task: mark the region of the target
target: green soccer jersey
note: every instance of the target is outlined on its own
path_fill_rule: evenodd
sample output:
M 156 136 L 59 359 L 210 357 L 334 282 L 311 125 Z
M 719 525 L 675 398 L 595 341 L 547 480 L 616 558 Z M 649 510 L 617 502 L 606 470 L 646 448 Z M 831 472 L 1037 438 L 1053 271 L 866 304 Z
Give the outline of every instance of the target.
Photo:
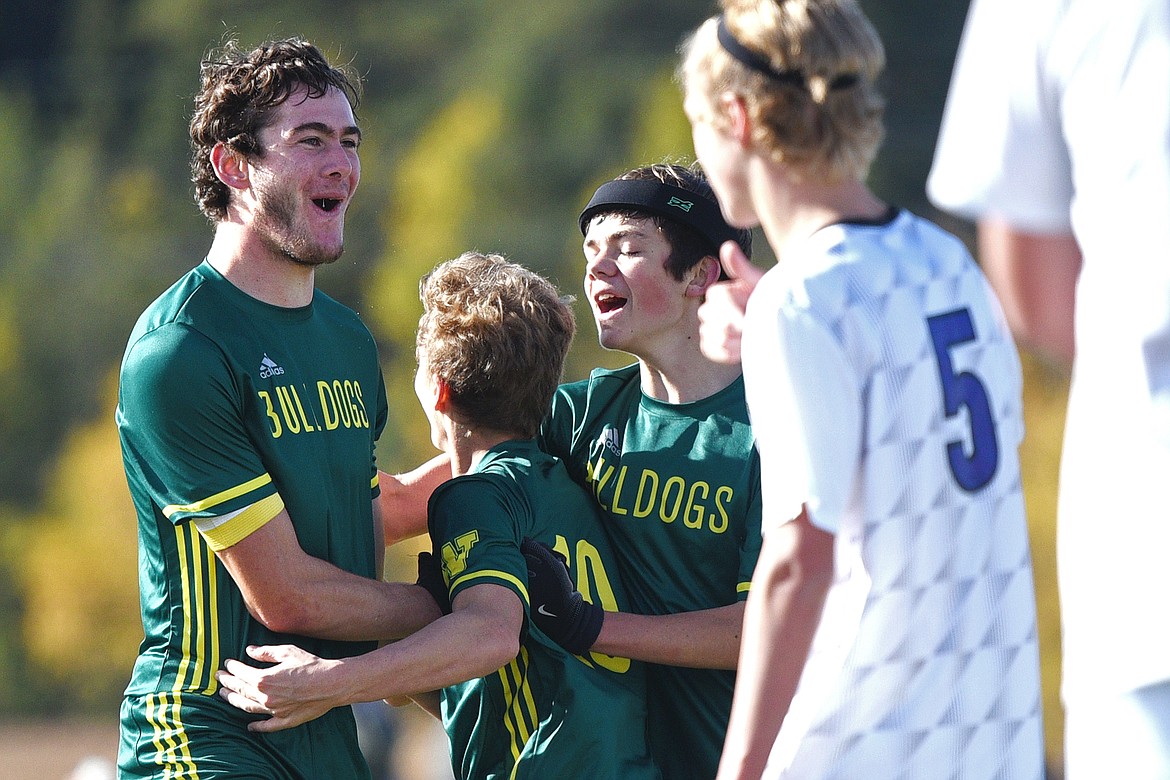
M 646 737 L 645 667 L 638 663 L 594 653 L 582 657 L 569 654 L 527 621 L 519 655 L 493 674 L 442 690 L 442 717 L 450 742 L 454 776 L 460 780 L 579 778 L 623 780 L 647 780 L 660 777 L 649 755 Z M 429 502 L 429 529 L 435 549 L 440 551 L 452 598 L 465 588 L 489 582 L 513 590 L 528 609 L 527 566 L 519 547 L 524 536 L 547 543 L 565 556 L 578 588 L 607 609 L 616 610 L 625 605 L 625 595 L 615 571 L 613 554 L 592 500 L 568 477 L 561 462 L 544 453 L 531 441 L 507 441 L 490 449 L 472 472 L 439 486 Z
M 372 503 L 378 492 L 374 447 L 388 414 L 375 342 L 356 314 L 318 291 L 309 306 L 291 309 L 272 306 L 245 295 L 205 262 L 189 272 L 151 305 L 135 326 L 122 362 L 117 419 L 128 483 L 138 517 L 141 609 L 145 635 L 124 700 L 120 777 L 243 777 L 244 767 L 267 766 L 258 776 L 287 778 L 368 777 L 348 707 L 292 731 L 254 736 L 243 730 L 250 717 L 219 699 L 214 674 L 226 658 L 246 659 L 247 645 L 293 643 L 323 657 L 347 657 L 373 649 L 373 643 L 330 641 L 273 633 L 249 614 L 241 593 L 214 553 L 235 544 L 286 508 L 304 552 L 360 576 L 376 576 Z
M 632 613 L 657 615 L 699 610 L 732 604 L 745 599 L 760 548 L 761 503 L 759 462 L 748 420 L 742 377 L 717 394 L 690 404 L 669 404 L 652 399 L 641 392 L 639 368 L 636 364 L 616 370 L 595 369 L 588 380 L 560 386 L 541 432 L 541 447 L 564 460 L 572 478 L 587 487 L 602 510 L 622 579 L 629 595 Z M 666 778 L 714 778 L 728 723 L 735 678 L 734 672 L 649 665 L 648 682 L 651 751 Z

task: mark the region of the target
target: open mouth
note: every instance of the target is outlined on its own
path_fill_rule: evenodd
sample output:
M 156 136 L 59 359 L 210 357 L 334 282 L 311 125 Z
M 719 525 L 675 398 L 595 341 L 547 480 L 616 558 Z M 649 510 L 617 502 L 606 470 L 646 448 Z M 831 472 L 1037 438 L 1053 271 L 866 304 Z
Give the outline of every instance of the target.
M 317 198 L 312 201 L 317 207 L 326 212 L 331 212 L 338 208 L 341 204 L 343 200 L 331 198 Z
M 607 293 L 599 294 L 595 299 L 595 304 L 598 311 L 603 314 L 609 313 L 623 307 L 627 302 L 626 298 L 621 297 Z

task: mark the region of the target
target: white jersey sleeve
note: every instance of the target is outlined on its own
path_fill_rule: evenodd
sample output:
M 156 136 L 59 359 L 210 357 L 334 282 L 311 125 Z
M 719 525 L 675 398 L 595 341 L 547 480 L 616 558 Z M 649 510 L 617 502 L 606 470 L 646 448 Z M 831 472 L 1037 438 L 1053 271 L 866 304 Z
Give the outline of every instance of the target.
M 1051 0 L 973 0 L 959 49 L 927 189 L 930 199 L 940 207 L 971 219 L 988 214 L 1000 215 L 1018 227 L 1038 232 L 1067 232 L 1069 228 L 1069 205 L 1073 194 L 1070 164 L 1061 132 L 1059 90 L 1045 79 L 1042 61 L 1047 55 L 1044 29 L 1057 12 Z M 984 45 L 990 37 L 997 41 L 995 47 Z
M 1170 590 L 1164 550 L 1170 547 L 1170 480 L 1170 332 L 1170 4 L 1163 0 L 1045 0 L 972 0 L 927 189 L 936 205 L 967 217 L 998 216 L 1017 229 L 1034 232 L 1072 232 L 1083 257 L 1075 303 L 1076 352 L 1061 459 L 1057 552 L 1063 653 L 1062 686 L 1065 703 L 1134 689 L 1170 679 L 1170 621 L 1149 619 L 1148 595 Z
M 812 523 L 828 533 L 837 533 L 854 485 L 853 464 L 857 461 L 861 442 L 861 421 L 855 372 L 848 368 L 830 330 L 811 312 L 782 305 L 783 273 L 767 274 L 750 297 L 748 316 L 761 322 L 744 330 L 744 349 L 760 355 L 780 356 L 752 362 L 755 371 L 749 390 L 749 409 L 761 456 L 768 459 L 776 473 L 785 475 L 785 479 L 764 481 L 765 530 L 798 516 L 805 505 Z

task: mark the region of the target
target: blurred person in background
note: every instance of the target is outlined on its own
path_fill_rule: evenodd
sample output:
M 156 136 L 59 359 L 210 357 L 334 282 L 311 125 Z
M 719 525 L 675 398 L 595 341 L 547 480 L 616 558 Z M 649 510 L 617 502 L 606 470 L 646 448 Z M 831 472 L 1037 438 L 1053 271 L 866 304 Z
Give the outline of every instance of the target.
M 1062 695 L 1065 707 L 1065 775 L 1072 780 L 1112 777 L 1170 779 L 1170 622 L 1151 616 L 1147 601 L 1170 588 L 1163 552 L 1170 544 L 1170 305 L 1170 8 L 1163 0 L 1123 0 L 1105 7 L 1081 0 L 973 0 L 963 34 L 927 190 L 935 205 L 977 222 L 980 261 L 1003 302 L 1007 317 L 1021 344 L 1072 373 L 1062 458 L 1058 506 L 1057 561 L 1063 636 Z

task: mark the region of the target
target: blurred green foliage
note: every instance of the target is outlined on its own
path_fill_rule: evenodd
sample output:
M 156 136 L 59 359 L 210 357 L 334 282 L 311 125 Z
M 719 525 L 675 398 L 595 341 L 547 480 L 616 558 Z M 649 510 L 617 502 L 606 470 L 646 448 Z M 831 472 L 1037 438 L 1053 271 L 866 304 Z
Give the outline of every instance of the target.
M 113 421 L 112 376 L 134 319 L 156 294 L 204 255 L 212 233 L 190 198 L 186 128 L 200 57 L 230 37 L 246 43 L 301 34 L 364 76 L 362 186 L 348 218 L 346 257 L 319 275 L 321 287 L 361 312 L 382 343 L 392 417 L 378 452 L 383 468 L 401 471 L 433 453 L 410 387 L 418 277 L 438 262 L 470 248 L 501 252 L 552 277 L 565 292 L 578 293 L 582 266 L 575 215 L 596 184 L 633 165 L 665 159 L 690 160 L 693 154 L 673 71 L 681 37 L 715 9 L 713 0 L 577 0 L 566 4 L 531 0 L 335 0 L 329 3 L 281 0 L 5 0 L 0 5 L 0 307 L 0 576 L 0 715 L 113 712 L 138 640 L 134 519 L 125 490 Z M 931 217 L 970 240 L 969 227 L 933 212 L 922 191 L 967 0 L 861 1 L 887 44 L 887 140 L 870 182 L 885 199 Z M 1063 405 L 1064 381 L 1029 363 L 1029 436 L 1024 453 L 1042 602 L 1047 716 L 1052 746 L 1060 723 L 1055 694 L 1056 605 L 1051 578 L 1052 495 Z M 587 307 L 578 303 L 580 332 L 567 369 L 569 379 L 631 358 L 598 349 Z M 771 262 L 761 236 L 756 257 Z

